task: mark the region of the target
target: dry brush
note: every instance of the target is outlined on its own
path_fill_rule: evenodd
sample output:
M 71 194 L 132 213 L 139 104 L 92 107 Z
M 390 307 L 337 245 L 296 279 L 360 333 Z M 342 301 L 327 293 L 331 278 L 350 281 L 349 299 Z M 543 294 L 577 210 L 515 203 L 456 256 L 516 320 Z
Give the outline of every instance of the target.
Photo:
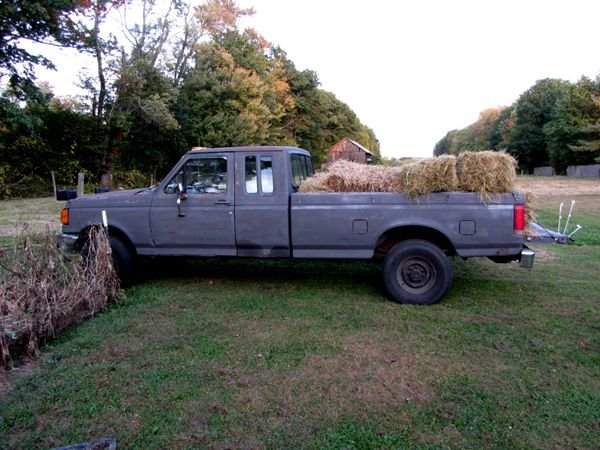
M 104 309 L 108 303 L 116 300 L 119 294 L 119 283 L 112 264 L 112 257 L 109 243 L 101 226 L 95 225 L 90 228 L 84 257 L 77 254 L 68 255 L 58 248 L 55 235 L 49 231 L 41 235 L 30 234 L 27 227 L 20 227 L 11 249 L 0 249 L 0 365 L 9 368 L 16 357 L 23 354 L 34 356 L 38 354 L 40 345 L 71 324 L 79 322 Z

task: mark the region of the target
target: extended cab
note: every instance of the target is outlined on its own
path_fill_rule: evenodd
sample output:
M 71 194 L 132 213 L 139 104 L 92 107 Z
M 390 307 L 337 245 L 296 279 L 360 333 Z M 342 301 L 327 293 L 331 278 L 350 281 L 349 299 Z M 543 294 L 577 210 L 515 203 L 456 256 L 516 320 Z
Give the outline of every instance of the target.
M 114 263 L 118 273 L 124 280 L 132 275 L 138 257 L 169 255 L 206 257 L 215 256 L 271 258 L 383 259 L 383 280 L 389 293 L 397 301 L 415 304 L 430 304 L 439 301 L 450 287 L 452 274 L 448 256 L 473 257 L 484 256 L 498 262 L 521 260 L 522 265 L 532 267 L 534 254 L 523 245 L 524 213 L 524 196 L 519 193 L 497 194 L 484 203 L 476 193 L 447 192 L 412 198 L 399 193 L 298 193 L 298 187 L 315 172 L 310 155 L 306 150 L 289 147 L 235 147 L 233 148 L 195 149 L 185 154 L 160 184 L 151 188 L 103 193 L 70 200 L 62 214 L 62 241 L 74 243 L 77 248 L 83 247 L 87 228 L 92 224 L 102 222 L 102 211 L 106 211 Z

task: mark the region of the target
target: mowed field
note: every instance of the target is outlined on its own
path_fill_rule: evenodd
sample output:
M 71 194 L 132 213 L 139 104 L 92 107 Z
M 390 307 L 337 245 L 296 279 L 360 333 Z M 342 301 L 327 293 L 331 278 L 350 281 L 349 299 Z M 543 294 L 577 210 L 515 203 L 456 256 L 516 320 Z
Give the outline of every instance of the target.
M 540 222 L 555 230 L 561 201 L 565 218 L 572 199 L 576 201 L 570 227 L 583 226 L 571 245 L 533 245 L 538 254 L 533 270 L 520 269 L 517 264 L 495 264 L 486 260 L 453 260 L 454 282 L 443 302 L 426 308 L 400 305 L 387 299 L 376 262 L 213 260 L 171 260 L 144 265 L 145 280 L 126 290 L 126 298 L 97 317 L 68 330 L 46 346 L 41 359 L 0 377 L 0 448 L 50 448 L 113 436 L 119 448 L 249 448 L 362 449 L 401 448 L 597 448 L 600 441 L 600 277 L 600 180 L 520 177 L 518 187 L 536 193 Z M 4 242 L 9 242 L 14 221 L 29 219 L 20 202 L 41 222 L 58 214 L 61 205 L 49 200 L 0 201 L 0 233 Z

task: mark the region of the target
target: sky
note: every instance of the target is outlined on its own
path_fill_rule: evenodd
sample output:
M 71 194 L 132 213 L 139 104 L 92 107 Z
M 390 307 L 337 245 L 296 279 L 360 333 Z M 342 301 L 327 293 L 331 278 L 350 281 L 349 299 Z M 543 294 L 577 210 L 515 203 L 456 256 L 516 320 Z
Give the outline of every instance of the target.
M 255 29 L 269 41 L 285 50 L 298 69 L 310 69 L 318 73 L 322 88 L 332 92 L 351 107 L 363 123 L 373 129 L 380 142 L 382 155 L 389 157 L 431 156 L 435 144 L 450 130 L 466 127 L 477 120 L 480 112 L 491 107 L 510 105 L 539 79 L 558 78 L 577 82 L 584 75 L 593 78 L 600 74 L 600 25 L 600 1 L 596 0 L 478 0 L 238 0 L 239 6 L 255 8 L 255 14 L 241 23 Z M 59 57 L 56 62 L 60 72 L 46 76 L 59 95 L 69 92 L 68 81 L 83 63 L 79 58 Z

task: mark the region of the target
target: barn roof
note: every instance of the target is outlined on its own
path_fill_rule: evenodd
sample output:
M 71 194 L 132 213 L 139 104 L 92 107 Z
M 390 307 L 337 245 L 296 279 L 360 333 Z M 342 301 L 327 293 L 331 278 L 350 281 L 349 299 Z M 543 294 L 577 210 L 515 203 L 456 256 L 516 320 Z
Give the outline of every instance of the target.
M 357 142 L 346 137 L 345 137 L 332 146 L 329 150 L 330 151 L 335 148 L 337 149 L 344 141 L 350 142 L 350 143 L 366 153 L 367 154 L 372 156 L 373 154 L 370 150 L 365 147 Z
M 346 139 L 365 152 L 370 155 L 373 155 L 373 153 L 368 149 L 357 142 L 353 140 L 346 138 Z

